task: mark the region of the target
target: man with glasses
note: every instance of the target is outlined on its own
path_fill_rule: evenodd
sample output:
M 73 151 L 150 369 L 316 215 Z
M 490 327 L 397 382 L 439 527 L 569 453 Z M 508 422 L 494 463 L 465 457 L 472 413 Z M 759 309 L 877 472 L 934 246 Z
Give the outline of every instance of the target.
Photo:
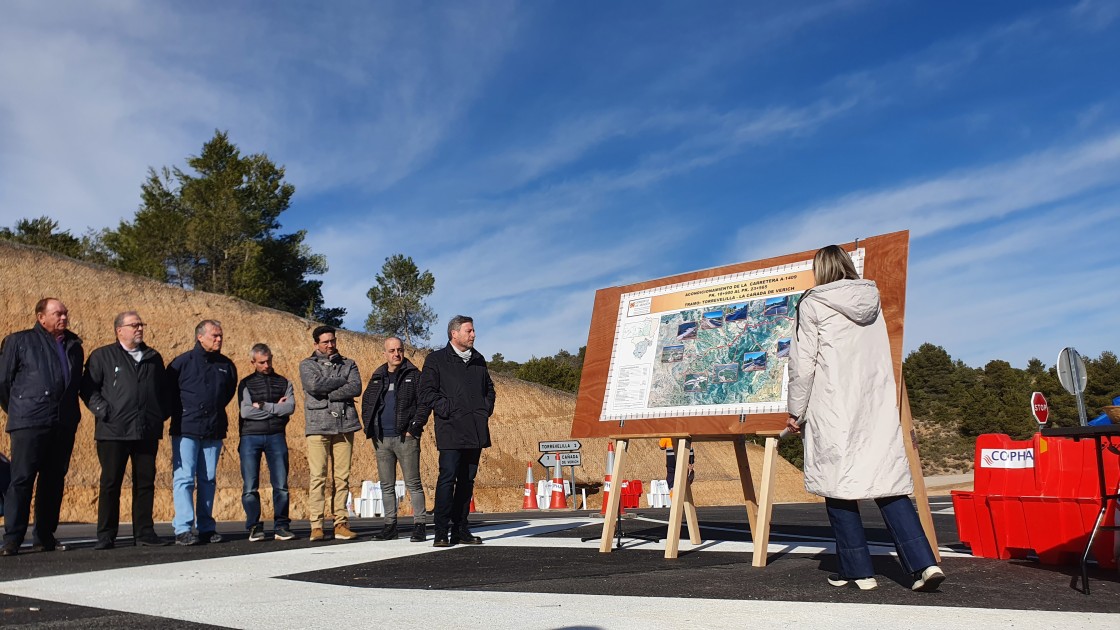
M 193 349 L 177 357 L 168 365 L 168 383 L 171 391 L 172 417 L 170 433 L 172 437 L 174 520 L 175 541 L 179 546 L 222 542 L 212 514 L 216 483 L 217 464 L 228 426 L 227 406 L 236 392 L 237 372 L 234 363 L 220 352 L 224 338 L 221 323 L 215 320 L 203 320 L 195 328 L 196 344 Z
M 97 539 L 94 550 L 106 550 L 114 548 L 119 526 L 121 489 L 129 459 L 132 467 L 132 527 L 135 544 L 158 547 L 167 543 L 155 534 L 153 512 L 157 453 L 165 422 L 169 415 L 165 369 L 162 356 L 143 341 L 146 327 L 137 311 L 126 311 L 117 315 L 113 323 L 116 341 L 91 352 L 83 376 L 81 397 L 95 418 L 95 440 L 101 471 L 98 500 Z
M 325 491 L 328 463 L 332 463 L 333 475 L 333 533 L 335 538 L 348 540 L 358 537 L 348 526 L 347 502 L 354 433 L 361 428 L 354 400 L 362 391 L 361 379 L 356 363 L 338 353 L 335 328 L 328 326 L 318 326 L 312 333 L 315 349 L 312 355 L 300 362 L 300 376 L 305 395 L 305 429 L 310 481 L 308 501 L 312 531 L 310 541 L 324 541 Z
M 295 407 L 293 386 L 290 381 L 276 373 L 272 367 L 273 356 L 268 345 L 259 342 L 250 349 L 250 356 L 253 373 L 242 380 L 238 387 L 240 416 L 239 433 L 239 452 L 243 482 L 242 500 L 250 542 L 261 542 L 265 537 L 261 514 L 259 483 L 262 454 L 266 460 L 272 486 L 274 525 L 274 539 L 285 541 L 296 538 L 290 530 L 288 477 L 289 452 L 286 440 L 286 427 Z
M 84 351 L 79 337 L 68 330 L 68 309 L 56 298 L 42 298 L 35 306 L 36 323 L 33 328 L 8 335 L 0 346 L 0 405 L 8 415 L 6 428 L 11 440 L 11 481 L 4 498 L 5 534 L 0 556 L 13 556 L 19 553 L 30 521 L 33 487 L 35 508 L 33 539 L 35 549 L 42 551 L 65 550 L 55 537 L 62 501 L 65 479 L 69 466 L 80 415 L 78 400 Z

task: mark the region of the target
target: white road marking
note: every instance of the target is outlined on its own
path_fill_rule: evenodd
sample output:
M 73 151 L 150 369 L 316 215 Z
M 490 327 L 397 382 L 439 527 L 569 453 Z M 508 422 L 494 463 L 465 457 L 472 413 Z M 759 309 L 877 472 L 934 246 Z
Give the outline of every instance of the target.
M 359 623 L 403 626 L 420 624 L 428 628 L 475 627 L 506 629 L 580 627 L 661 629 L 693 625 L 715 628 L 761 627 L 866 628 L 996 626 L 1023 628 L 1116 628 L 1118 615 L 943 607 L 589 595 L 365 588 L 277 579 L 287 575 L 445 551 L 403 540 L 392 542 L 368 541 L 30 579 L 0 583 L 0 592 L 16 596 L 236 628 L 300 628 Z M 576 538 L 533 538 L 529 536 L 593 524 L 595 520 L 574 518 L 506 522 L 475 528 L 489 546 L 596 548 L 597 541 L 582 543 Z M 749 543 L 716 543 L 704 549 L 749 550 Z M 793 553 L 817 553 L 829 547 L 794 545 Z M 786 549 L 786 545 L 770 545 L 771 552 Z

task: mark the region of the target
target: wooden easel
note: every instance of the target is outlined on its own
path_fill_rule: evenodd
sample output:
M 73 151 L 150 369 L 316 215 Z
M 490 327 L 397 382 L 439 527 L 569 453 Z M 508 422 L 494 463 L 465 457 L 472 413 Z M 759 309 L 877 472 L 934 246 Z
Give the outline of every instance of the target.
M 763 465 L 757 492 L 746 451 L 745 436 L 694 436 L 686 434 L 669 434 L 676 443 L 676 453 L 688 453 L 689 442 L 731 442 L 734 449 L 753 543 L 752 566 L 764 567 L 767 563 L 773 501 L 772 486 L 778 438 L 769 436 L 765 438 Z M 913 480 L 913 489 L 920 521 L 932 551 L 937 561 L 941 560 L 919 456 L 905 381 L 903 378 L 900 390 L 900 417 L 904 446 Z M 691 544 L 698 545 L 702 543 L 696 509 L 687 472 L 689 466 L 677 464 L 666 539 L 665 559 L 674 559 L 678 557 L 682 517 L 686 520 Z M 622 480 L 629 441 L 637 439 L 659 439 L 653 436 L 636 434 L 610 436 L 616 443 L 614 467 L 610 478 Z M 616 525 L 615 519 L 605 519 L 599 552 L 610 553 Z M 606 514 L 617 513 L 621 492 L 610 492 Z
M 695 436 L 684 434 L 670 434 L 676 443 L 677 453 L 688 453 L 689 442 L 730 442 L 734 447 L 754 548 L 752 566 L 762 567 L 766 564 L 772 505 L 772 484 L 777 445 L 776 437 L 766 437 L 762 475 L 757 493 L 750 469 L 744 436 Z M 691 544 L 698 545 L 702 543 L 696 509 L 688 476 L 688 465 L 677 464 L 674 480 L 674 491 L 671 503 L 665 551 L 665 559 L 673 559 L 678 557 L 682 518 L 686 520 Z M 637 439 L 658 439 L 650 435 L 611 435 L 616 445 L 612 479 L 621 479 L 630 441 Z M 600 552 L 611 553 L 615 522 L 607 518 L 602 533 Z M 611 492 L 605 512 L 611 514 L 617 511 L 621 493 Z

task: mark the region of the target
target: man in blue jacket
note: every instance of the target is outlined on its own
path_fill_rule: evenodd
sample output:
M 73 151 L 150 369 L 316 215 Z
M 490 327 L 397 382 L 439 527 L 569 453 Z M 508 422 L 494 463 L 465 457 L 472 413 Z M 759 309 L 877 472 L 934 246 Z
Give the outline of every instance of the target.
M 455 544 L 481 544 L 483 539 L 470 533 L 468 526 L 469 505 L 482 449 L 491 446 L 488 422 L 495 406 L 495 389 L 482 354 L 474 349 L 475 331 L 471 317 L 456 315 L 448 324 L 449 344 L 427 356 L 421 377 L 419 396 L 421 405 L 434 411 L 436 444 L 439 451 L 439 474 L 436 486 L 434 520 L 435 547 L 445 547 Z
M 237 372 L 233 362 L 222 354 L 223 333 L 220 321 L 202 320 L 195 329 L 197 343 L 193 349 L 175 358 L 168 367 L 168 381 L 173 399 L 171 428 L 173 467 L 174 529 L 177 545 L 194 545 L 200 542 L 216 543 L 221 541 L 212 513 L 216 484 L 217 464 L 228 423 L 226 407 L 236 392 Z
M 43 298 L 35 306 L 36 323 L 33 328 L 8 335 L 0 348 L 0 405 L 8 414 L 6 430 L 10 433 L 12 459 L 10 484 L 4 496 L 5 536 L 0 555 L 13 556 L 19 552 L 29 524 L 33 489 L 38 477 L 35 506 L 34 548 L 43 551 L 64 550 L 55 537 L 62 501 L 65 477 L 69 467 L 80 411 L 78 400 L 84 352 L 80 339 L 68 329 L 68 309 L 56 298 Z

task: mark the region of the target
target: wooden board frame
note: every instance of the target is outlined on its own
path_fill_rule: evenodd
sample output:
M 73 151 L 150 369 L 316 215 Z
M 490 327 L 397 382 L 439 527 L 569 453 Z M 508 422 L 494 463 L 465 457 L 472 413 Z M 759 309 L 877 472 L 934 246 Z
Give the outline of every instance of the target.
M 685 418 L 629 419 L 620 427 L 619 421 L 600 421 L 617 324 L 620 298 L 624 294 L 668 285 L 785 265 L 812 260 L 816 249 L 793 254 L 688 273 L 624 286 L 602 289 L 596 292 L 581 380 L 571 432 L 572 438 L 607 437 L 620 434 L 658 436 L 674 434 L 699 436 L 738 435 L 777 435 L 784 427 L 789 414 L 780 413 L 691 416 Z M 886 321 L 896 381 L 901 396 L 903 339 L 909 231 L 902 231 L 841 244 L 845 250 L 852 251 L 858 247 L 865 248 L 864 277 L 877 282 Z

